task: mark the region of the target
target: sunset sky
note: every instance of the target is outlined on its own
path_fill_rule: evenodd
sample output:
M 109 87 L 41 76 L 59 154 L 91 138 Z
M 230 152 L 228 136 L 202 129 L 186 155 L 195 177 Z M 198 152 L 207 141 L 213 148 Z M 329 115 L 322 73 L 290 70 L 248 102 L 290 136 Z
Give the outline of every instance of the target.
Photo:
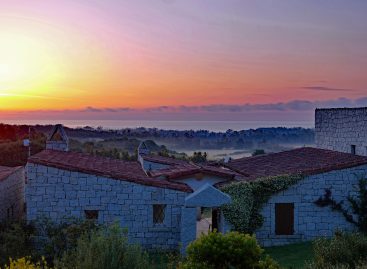
M 162 119 L 209 120 L 224 119 L 263 120 L 282 119 L 286 120 L 311 119 L 313 107 L 330 106 L 367 106 L 367 1 L 359 0 L 281 0 L 248 1 L 244 0 L 67 0 L 60 1 L 39 0 L 0 0 L 0 118 L 7 119 L 26 118 L 111 119 Z

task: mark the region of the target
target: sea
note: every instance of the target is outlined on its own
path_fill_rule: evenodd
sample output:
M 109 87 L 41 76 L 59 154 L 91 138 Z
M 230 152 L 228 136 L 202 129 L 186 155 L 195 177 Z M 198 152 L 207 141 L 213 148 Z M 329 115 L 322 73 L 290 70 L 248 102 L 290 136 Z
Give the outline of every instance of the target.
M 43 125 L 51 125 L 59 123 L 72 128 L 89 126 L 90 127 L 102 127 L 105 129 L 112 129 L 135 128 L 141 127 L 150 128 L 155 128 L 167 130 L 206 130 L 216 132 L 224 132 L 229 129 L 237 131 L 241 130 L 262 128 L 269 127 L 293 127 L 314 128 L 314 121 L 181 121 L 170 121 L 154 120 L 150 121 L 146 120 L 56 120 L 0 120 L 0 122 L 10 124 L 21 124 L 34 125 L 38 124 Z

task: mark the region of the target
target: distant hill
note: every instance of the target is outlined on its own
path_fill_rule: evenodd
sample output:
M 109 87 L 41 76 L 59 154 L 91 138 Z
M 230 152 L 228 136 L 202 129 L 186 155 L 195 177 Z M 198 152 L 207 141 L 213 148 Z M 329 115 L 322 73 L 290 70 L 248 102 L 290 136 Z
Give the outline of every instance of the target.
M 74 129 L 65 127 L 65 129 L 70 139 L 70 149 L 74 151 L 85 152 L 92 154 L 116 158 L 132 160 L 136 159 L 136 150 L 140 142 L 144 141 L 148 144 L 150 149 L 155 152 L 166 155 L 167 154 L 179 157 L 185 157 L 184 152 L 191 155 L 193 151 L 214 151 L 216 158 L 221 158 L 227 155 L 230 150 L 235 155 L 241 153 L 249 154 L 257 150 L 264 150 L 267 152 L 275 152 L 299 146 L 314 144 L 314 130 L 302 128 L 289 128 L 281 127 L 253 129 L 238 131 L 229 130 L 225 132 L 213 132 L 205 130 L 194 131 L 164 130 L 153 128 L 126 128 L 118 130 L 106 130 L 102 128 L 97 128 L 87 127 Z M 23 147 L 22 143 L 23 139 L 28 137 L 28 128 L 32 127 L 32 154 L 37 153 L 45 147 L 45 141 L 48 134 L 51 130 L 53 126 L 49 125 L 40 125 L 30 126 L 24 125 L 18 126 L 14 125 L 0 124 L 0 165 L 7 165 L 12 166 L 25 164 L 27 159 L 27 148 Z
M 25 165 L 27 161 L 28 155 L 28 148 L 23 146 L 23 139 L 28 138 L 29 136 L 29 126 L 24 125 L 20 126 L 8 125 L 4 124 L 0 124 L 0 165 L 5 166 L 18 166 Z M 32 128 L 31 131 L 31 138 L 32 142 L 31 147 L 31 154 L 34 154 L 44 149 L 45 145 L 46 138 L 45 133 L 39 132 Z

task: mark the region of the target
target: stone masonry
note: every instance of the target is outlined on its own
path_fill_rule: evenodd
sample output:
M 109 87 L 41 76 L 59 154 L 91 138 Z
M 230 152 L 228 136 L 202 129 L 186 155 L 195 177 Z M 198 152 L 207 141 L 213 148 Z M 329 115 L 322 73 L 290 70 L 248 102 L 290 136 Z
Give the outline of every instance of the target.
M 315 115 L 315 136 L 316 146 L 319 148 L 334 150 L 349 153 L 353 152 L 352 147 L 355 147 L 355 153 L 358 155 L 362 155 L 367 156 L 367 108 L 336 108 L 332 109 L 317 109 Z
M 337 201 L 344 201 L 344 206 L 348 206 L 347 197 L 356 194 L 356 186 L 360 177 L 365 177 L 367 173 L 367 165 L 361 165 L 353 168 L 338 170 L 306 177 L 298 183 L 272 197 L 262 210 L 262 214 L 264 217 L 264 224 L 256 233 L 257 238 L 263 246 L 283 245 L 294 242 L 313 239 L 324 236 L 329 237 L 338 229 L 350 231 L 354 230 L 355 226 L 345 220 L 341 212 L 333 211 L 328 207 L 319 207 L 313 203 L 320 197 L 324 195 L 326 187 L 330 189 L 332 193 L 332 197 Z M 275 235 L 275 203 L 294 203 L 294 235 Z
M 42 216 L 48 217 L 55 221 L 61 221 L 66 217 L 73 216 L 77 218 L 85 218 L 85 210 L 98 210 L 98 223 L 106 223 L 119 222 L 122 227 L 127 227 L 130 241 L 138 243 L 146 248 L 173 249 L 178 249 L 181 238 L 180 229 L 181 209 L 184 204 L 187 193 L 176 190 L 142 185 L 126 181 L 118 180 L 101 176 L 97 176 L 29 163 L 28 168 L 28 182 L 26 188 L 26 198 L 28 207 L 27 218 L 30 222 Z M 153 224 L 153 204 L 166 204 L 164 224 Z
M 7 220 L 16 219 L 20 219 L 23 217 L 24 209 L 24 189 L 25 181 L 24 170 L 21 166 L 17 168 L 6 168 L 14 171 L 9 175 L 0 180 L 0 221 Z M 1 171 L 3 167 L 0 167 Z

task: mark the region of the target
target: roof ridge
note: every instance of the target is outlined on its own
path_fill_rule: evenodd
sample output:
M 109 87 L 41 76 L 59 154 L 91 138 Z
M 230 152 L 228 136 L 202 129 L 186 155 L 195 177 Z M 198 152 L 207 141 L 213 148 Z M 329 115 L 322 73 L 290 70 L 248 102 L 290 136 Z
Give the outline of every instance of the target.
M 157 187 L 174 189 L 179 191 L 190 192 L 193 190 L 189 186 L 183 183 L 172 182 L 162 179 L 153 178 L 146 175 L 139 162 L 137 161 L 128 161 L 92 155 L 78 152 L 68 152 L 53 150 L 44 150 L 28 159 L 28 163 L 37 164 L 75 172 L 77 172 L 101 176 L 124 181 L 136 183 L 142 185 Z

